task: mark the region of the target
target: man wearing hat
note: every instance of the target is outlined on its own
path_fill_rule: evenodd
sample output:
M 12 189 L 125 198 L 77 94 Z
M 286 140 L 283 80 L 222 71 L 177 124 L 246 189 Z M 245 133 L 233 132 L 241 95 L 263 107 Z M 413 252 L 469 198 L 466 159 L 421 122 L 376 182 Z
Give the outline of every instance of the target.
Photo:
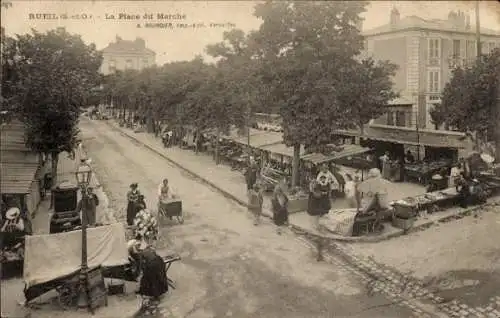
M 127 194 L 128 205 L 127 206 L 127 225 L 132 226 L 134 222 L 135 217 L 138 211 L 137 210 L 137 205 L 139 201 L 141 194 L 139 190 L 138 189 L 138 185 L 137 183 L 133 183 L 130 185 L 130 189 Z
M 21 213 L 19 208 L 13 207 L 6 211 L 6 219 L 1 229 L 1 232 L 13 232 L 17 231 L 24 232 L 25 228 L 24 221 L 21 216 Z

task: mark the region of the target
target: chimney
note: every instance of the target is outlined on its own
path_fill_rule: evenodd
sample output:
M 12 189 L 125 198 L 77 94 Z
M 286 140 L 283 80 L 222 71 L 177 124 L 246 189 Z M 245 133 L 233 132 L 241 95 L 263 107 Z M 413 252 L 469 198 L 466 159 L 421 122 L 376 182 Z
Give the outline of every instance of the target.
M 399 23 L 400 19 L 400 14 L 398 10 L 394 7 L 391 11 L 390 16 L 390 25 L 393 26 L 397 25 Z
M 118 43 L 122 41 L 122 38 L 120 36 L 116 35 L 116 43 Z

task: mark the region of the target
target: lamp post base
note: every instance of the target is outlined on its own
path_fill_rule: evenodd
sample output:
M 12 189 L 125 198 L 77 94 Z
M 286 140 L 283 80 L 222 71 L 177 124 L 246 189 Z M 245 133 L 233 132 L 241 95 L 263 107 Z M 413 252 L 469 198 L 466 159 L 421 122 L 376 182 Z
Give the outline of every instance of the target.
M 78 292 L 78 296 L 77 307 L 80 308 L 86 308 L 89 310 L 91 309 L 90 304 L 90 296 L 88 288 L 88 270 L 85 266 L 81 270 L 79 277 L 80 284 Z

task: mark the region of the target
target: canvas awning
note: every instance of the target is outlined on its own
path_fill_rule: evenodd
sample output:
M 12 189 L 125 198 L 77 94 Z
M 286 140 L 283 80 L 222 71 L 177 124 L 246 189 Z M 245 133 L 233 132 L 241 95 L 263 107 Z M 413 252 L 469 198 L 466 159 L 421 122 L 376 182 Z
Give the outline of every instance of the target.
M 351 156 L 354 156 L 360 154 L 365 153 L 371 150 L 370 148 L 366 147 L 362 147 L 358 145 L 343 145 L 341 150 L 337 152 L 333 152 L 327 155 L 319 153 L 313 153 L 302 156 L 301 159 L 305 161 L 308 161 L 314 164 L 320 164 L 325 162 L 329 162 Z
M 250 146 L 256 148 L 263 147 L 261 146 L 281 143 L 283 139 L 282 133 L 267 131 L 256 130 L 250 133 Z M 248 142 L 248 136 L 244 136 L 234 139 L 235 142 L 246 145 Z
M 259 147 L 259 149 L 275 154 L 283 156 L 292 158 L 293 156 L 293 147 L 289 147 L 287 146 L 283 143 L 275 143 L 277 144 L 272 144 L 266 145 Z M 301 146 L 300 153 L 301 156 L 304 155 L 305 151 L 303 146 Z
M 0 165 L 0 169 L 1 177 L 0 184 L 1 194 L 26 194 L 30 193 L 31 186 L 33 181 L 35 181 L 35 177 L 39 166 L 38 164 L 28 163 L 3 163 L 3 161 Z
M 463 133 L 448 131 L 436 131 L 423 129 L 417 132 L 414 128 L 390 126 L 372 124 L 364 128 L 364 133 L 362 136 L 359 130 L 337 130 L 336 133 L 340 135 L 359 137 L 368 139 L 388 142 L 409 145 L 417 145 L 441 148 L 448 148 L 461 149 L 465 148 L 470 141 Z

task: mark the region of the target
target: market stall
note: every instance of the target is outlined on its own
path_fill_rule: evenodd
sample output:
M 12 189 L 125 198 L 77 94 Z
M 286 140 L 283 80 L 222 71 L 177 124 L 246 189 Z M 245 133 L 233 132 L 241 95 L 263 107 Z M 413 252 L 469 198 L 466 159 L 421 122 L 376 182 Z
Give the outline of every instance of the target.
M 438 160 L 440 161 L 428 162 L 421 162 L 413 164 L 404 164 L 404 174 L 406 180 L 413 180 L 419 183 L 423 184 L 427 184 L 432 176 L 432 175 L 437 173 L 444 169 L 449 169 L 452 163 L 452 161 L 448 159 Z

